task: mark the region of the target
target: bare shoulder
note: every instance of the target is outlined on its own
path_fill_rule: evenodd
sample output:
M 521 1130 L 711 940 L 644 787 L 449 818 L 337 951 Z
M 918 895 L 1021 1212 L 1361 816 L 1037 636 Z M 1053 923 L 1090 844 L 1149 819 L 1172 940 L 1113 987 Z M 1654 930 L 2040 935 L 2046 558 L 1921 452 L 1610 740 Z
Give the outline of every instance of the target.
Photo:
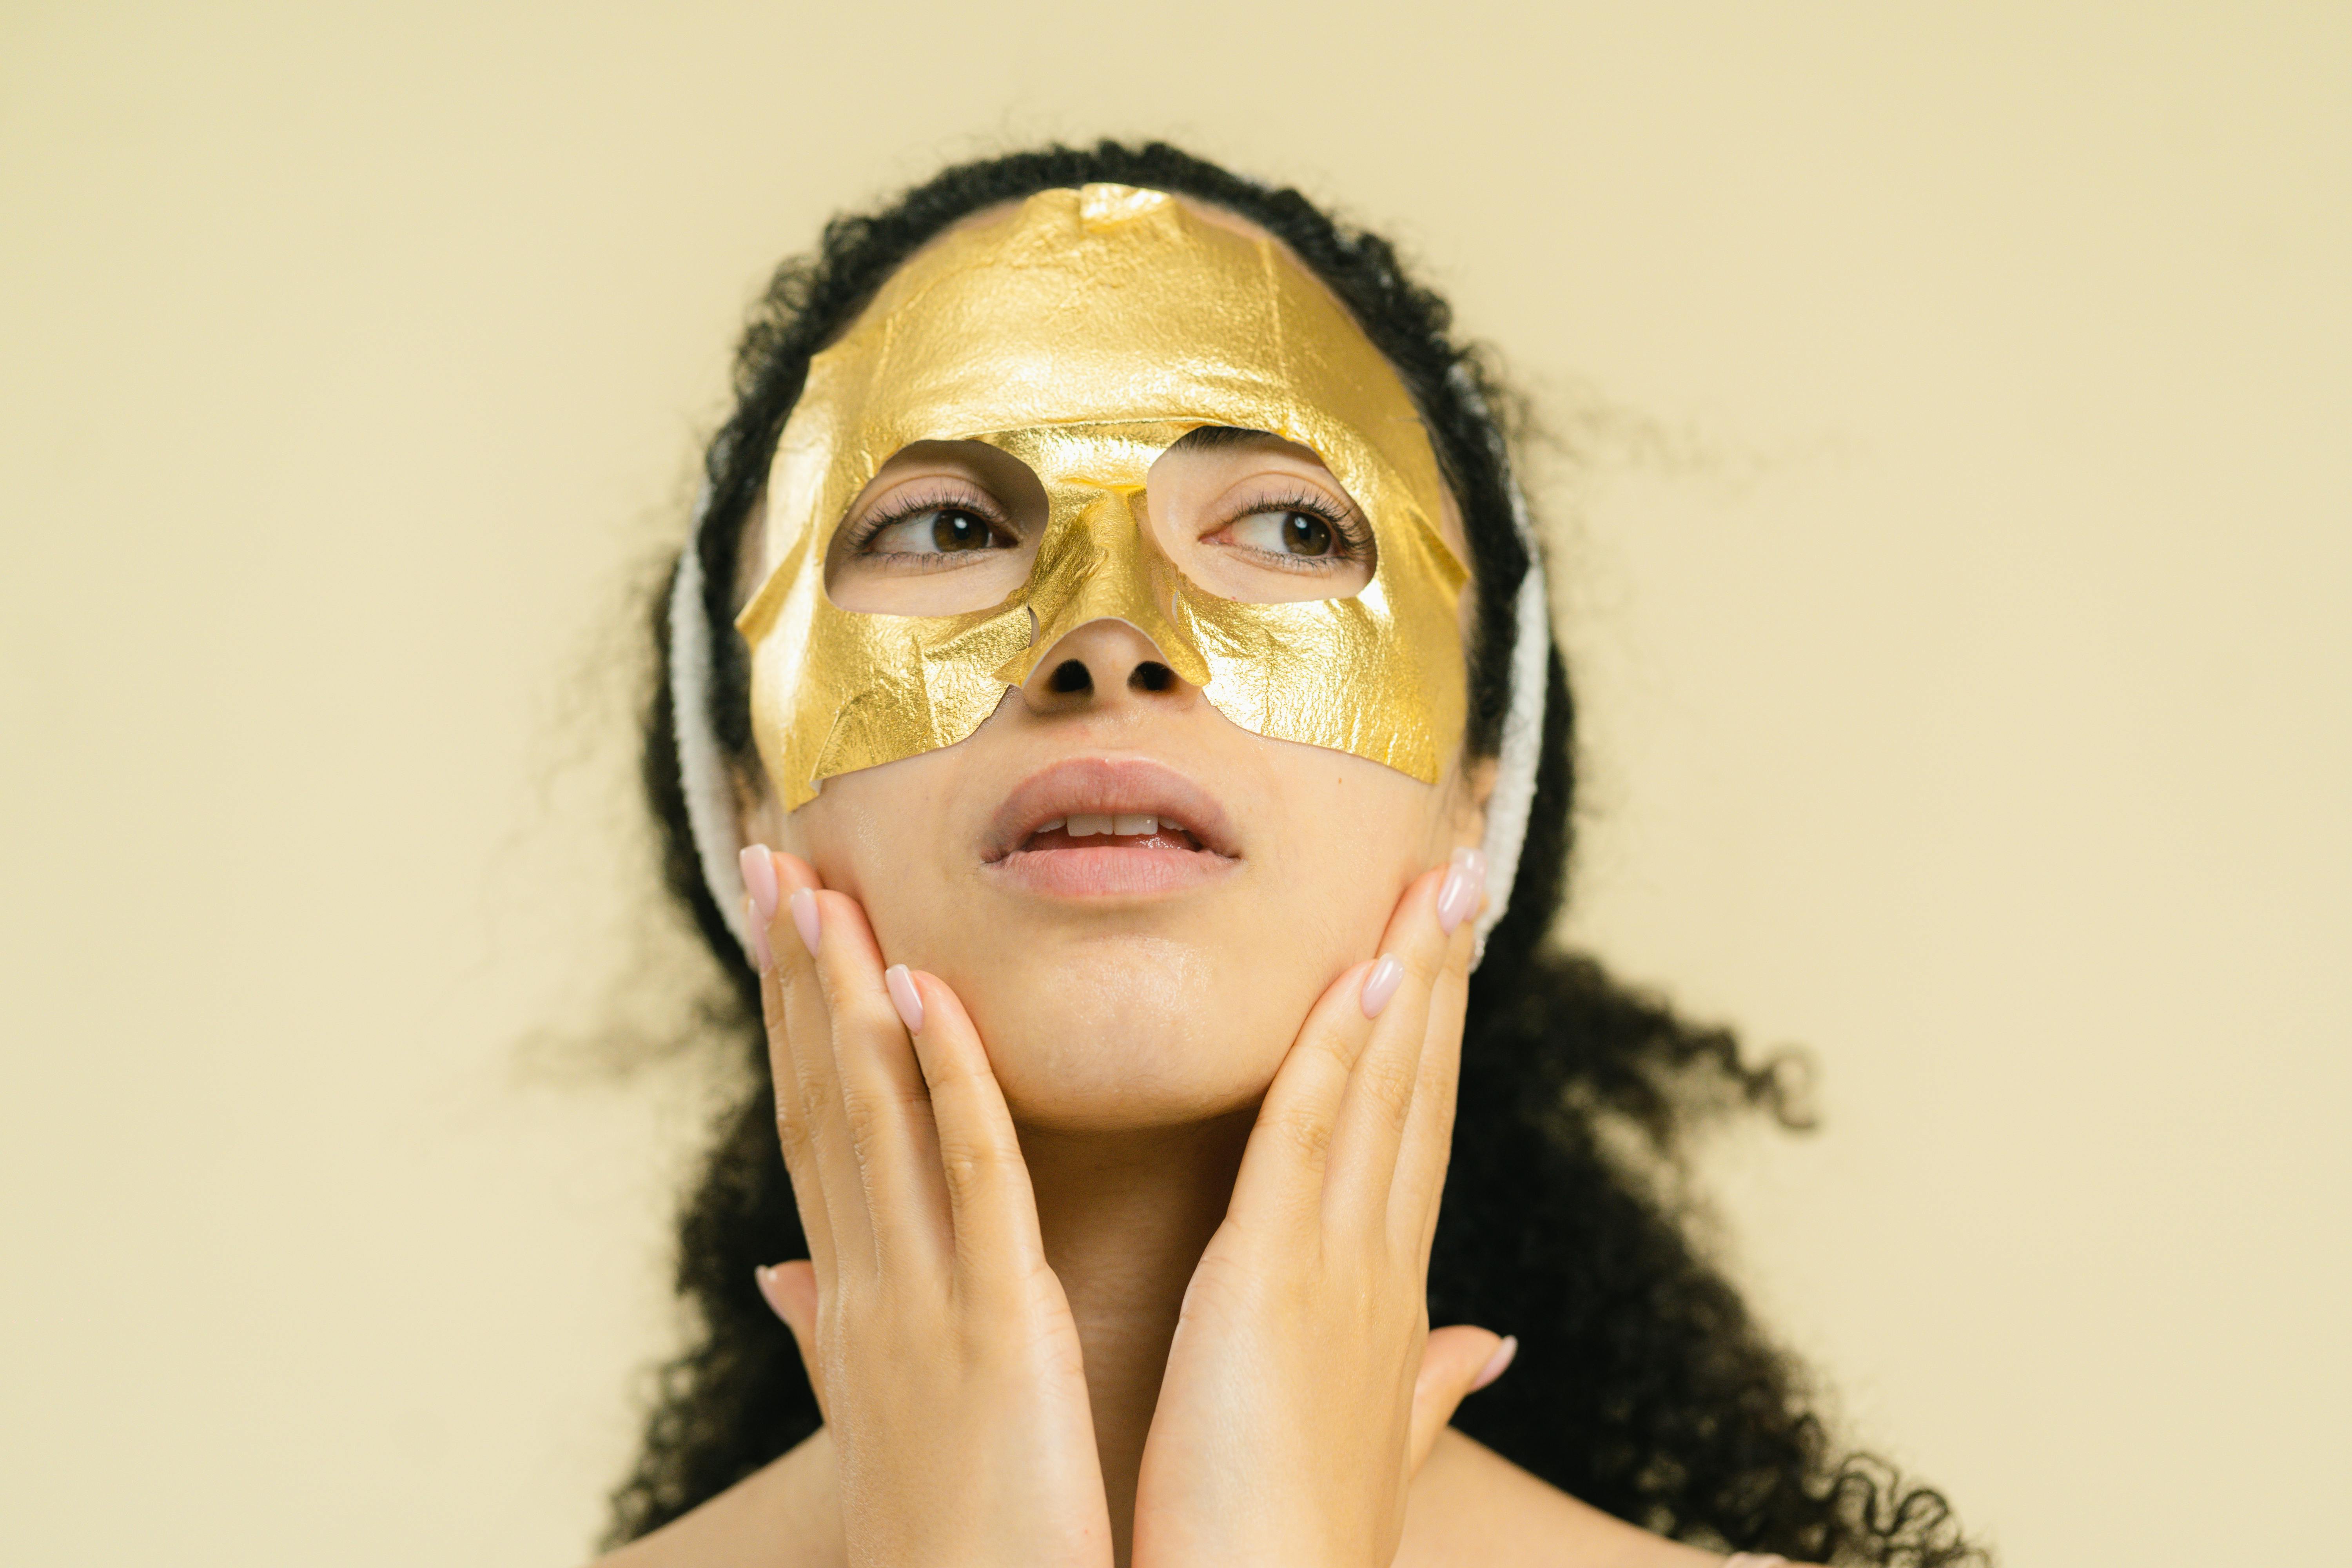
M 1661 1538 L 1572 1498 L 1450 1426 L 1442 1432 L 1412 1489 L 1395 1568 L 1717 1568 L 1724 1561 L 1718 1554 Z
M 1721 1568 L 1719 1555 L 1658 1537 L 1570 1497 L 1455 1430 L 1444 1429 L 1413 1485 L 1395 1568 Z M 592 1568 L 834 1568 L 846 1562 L 837 1508 L 832 1507 L 829 1435 L 819 1434 L 676 1522 L 598 1561 Z
M 831 1568 L 846 1561 L 837 1510 L 830 1506 L 832 1461 L 827 1432 L 820 1432 L 731 1488 L 667 1526 L 598 1560 L 593 1568 Z

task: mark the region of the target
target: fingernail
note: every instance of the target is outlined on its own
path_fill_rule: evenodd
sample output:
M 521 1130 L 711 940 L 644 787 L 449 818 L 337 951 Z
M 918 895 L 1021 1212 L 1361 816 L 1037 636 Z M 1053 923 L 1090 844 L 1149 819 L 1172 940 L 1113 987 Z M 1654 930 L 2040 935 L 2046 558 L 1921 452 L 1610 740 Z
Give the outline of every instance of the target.
M 886 984 L 898 1013 L 910 1034 L 920 1033 L 924 1021 L 924 1006 L 907 965 L 899 964 L 886 970 Z
M 1364 981 L 1360 1000 L 1364 1015 L 1369 1018 L 1377 1018 L 1401 984 L 1404 974 L 1402 964 L 1393 956 L 1383 954 Z
M 772 1266 L 755 1266 L 754 1271 L 755 1282 L 763 1299 L 774 1312 L 781 1318 L 783 1314 L 774 1289 L 774 1271 Z
M 1475 847 L 1456 850 L 1437 901 L 1436 911 L 1441 929 L 1450 936 L 1475 910 L 1485 883 L 1485 856 Z
M 1481 1390 L 1498 1379 L 1513 1362 L 1519 1344 L 1515 1336 L 1506 1336 L 1471 1386 L 1471 1392 Z
M 751 951 L 758 973 L 764 975 L 774 968 L 773 958 L 768 939 L 765 921 L 760 916 L 756 900 L 747 899 L 747 927 Z
M 794 889 L 789 901 L 793 922 L 807 952 L 813 957 L 817 953 L 821 933 L 820 912 L 814 892 L 806 889 Z
M 779 887 L 772 854 L 766 846 L 755 844 L 742 849 L 740 857 L 743 881 L 762 924 L 772 921 L 778 905 Z

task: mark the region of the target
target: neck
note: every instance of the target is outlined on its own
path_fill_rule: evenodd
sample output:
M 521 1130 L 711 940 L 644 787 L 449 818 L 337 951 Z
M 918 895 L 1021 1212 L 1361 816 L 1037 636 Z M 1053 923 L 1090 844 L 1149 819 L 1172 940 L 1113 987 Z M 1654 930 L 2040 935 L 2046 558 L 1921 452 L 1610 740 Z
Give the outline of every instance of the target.
M 1078 1134 L 1022 1131 L 1021 1141 L 1035 1194 L 1045 1253 L 1066 1295 L 1081 1342 L 1088 1393 L 1118 1562 L 1127 1562 L 1137 1481 L 1146 1438 L 1182 1301 L 1196 1264 L 1225 1214 L 1255 1110 L 1244 1110 L 1211 1121 L 1144 1132 Z

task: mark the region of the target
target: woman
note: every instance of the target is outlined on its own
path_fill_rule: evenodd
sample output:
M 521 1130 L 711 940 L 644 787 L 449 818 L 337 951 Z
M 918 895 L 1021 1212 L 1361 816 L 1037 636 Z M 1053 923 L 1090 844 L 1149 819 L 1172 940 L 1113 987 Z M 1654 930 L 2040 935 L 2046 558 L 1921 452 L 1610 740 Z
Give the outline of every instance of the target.
M 782 271 L 740 357 L 738 411 L 710 449 L 707 499 L 656 627 L 664 671 L 646 756 L 672 884 L 732 978 L 760 1071 L 684 1219 L 680 1276 L 704 1334 L 673 1369 L 635 1476 L 617 1497 L 616 1563 L 1710 1563 L 1728 1550 L 1835 1562 L 1948 1563 L 1969 1556 L 1939 1497 L 1832 1449 L 1779 1356 L 1606 1131 L 1630 1127 L 1662 1161 L 1707 1103 L 1780 1107 L 1771 1074 L 1542 941 L 1560 901 L 1571 807 L 1572 710 L 1486 381 L 1383 242 L 1168 147 L 1103 144 L 955 167 L 874 217 L 835 221 L 814 260 Z

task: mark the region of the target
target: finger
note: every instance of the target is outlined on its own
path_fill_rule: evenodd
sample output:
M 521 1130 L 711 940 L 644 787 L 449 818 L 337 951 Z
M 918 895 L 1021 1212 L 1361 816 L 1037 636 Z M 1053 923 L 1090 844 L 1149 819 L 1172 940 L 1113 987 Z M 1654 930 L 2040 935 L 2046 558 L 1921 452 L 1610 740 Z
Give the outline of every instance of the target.
M 975 1027 L 952 988 L 934 974 L 900 968 L 892 972 L 894 988 L 913 1001 L 904 1011 L 933 1112 L 940 1179 L 944 1184 L 957 1270 L 973 1282 L 1002 1284 L 1024 1279 L 1046 1266 L 1034 1191 L 1009 1110 Z
M 747 899 L 747 912 L 757 939 L 755 945 L 779 1143 L 814 1264 L 822 1276 L 833 1277 L 835 1253 L 831 1218 L 798 1068 L 782 973 L 773 958 L 779 937 L 788 945 L 799 940 L 780 912 L 773 856 L 758 845 L 744 852 L 746 880 L 753 894 Z M 761 894 L 765 892 L 770 912 L 763 915 Z
M 1489 1384 L 1507 1369 L 1517 1350 L 1517 1338 L 1499 1336 L 1484 1328 L 1464 1325 L 1433 1330 L 1428 1334 L 1414 1387 L 1410 1426 L 1408 1474 L 1418 1473 L 1440 1433 L 1466 1395 Z
M 1458 920 L 1429 1002 L 1415 1096 L 1401 1140 L 1389 1215 L 1391 1235 L 1400 1247 L 1416 1244 L 1424 1269 L 1433 1238 L 1450 1154 L 1458 1089 L 1469 971 L 1475 951 L 1476 912 L 1485 906 L 1485 858 L 1474 850 L 1457 863 L 1465 879 L 1456 889 L 1463 896 L 1444 912 Z
M 743 883 L 751 893 L 753 919 L 764 927 L 764 953 L 770 965 L 761 985 L 769 1020 L 769 1075 L 776 1085 L 776 1127 L 814 1262 L 825 1279 L 838 1279 L 845 1265 L 873 1268 L 873 1229 L 866 1219 L 866 1196 L 833 1081 L 833 1019 L 804 931 L 813 931 L 802 896 L 817 879 L 808 864 L 754 843 L 743 852 Z
M 934 1267 L 944 1263 L 952 1239 L 930 1095 L 904 1023 L 884 981 L 881 952 L 862 907 L 844 894 L 818 890 L 813 869 L 787 856 L 789 879 L 806 875 L 810 887 L 792 900 L 795 922 L 815 931 L 815 971 L 830 1026 L 835 1089 L 863 1184 L 866 1212 L 881 1260 L 900 1257 Z
M 1372 1029 L 1363 1001 L 1380 966 L 1370 962 L 1356 963 L 1335 979 L 1312 1008 L 1263 1100 L 1245 1148 L 1228 1212 L 1238 1226 L 1261 1235 L 1296 1235 L 1318 1225 L 1330 1150 L 1332 1124 L 1350 1072 Z
M 838 1247 L 845 1218 L 850 1215 L 877 1269 L 901 1258 L 919 1265 L 944 1262 L 950 1237 L 941 1183 L 929 1173 L 937 1169 L 930 1101 L 905 1028 L 884 984 L 881 953 L 861 906 L 844 894 L 819 889 L 813 868 L 792 856 L 779 856 L 779 869 L 793 891 L 784 902 L 801 950 L 810 966 L 810 1013 L 822 1016 L 824 1027 L 795 1032 L 795 1047 L 822 1154 Z M 854 1186 L 855 1204 L 835 1197 L 830 1187 L 837 1173 Z M 813 955 L 805 936 L 816 935 Z
M 1420 1098 L 1423 1047 L 1428 1037 L 1431 1005 L 1454 946 L 1468 941 L 1462 918 L 1465 878 L 1472 868 L 1458 853 L 1453 862 L 1415 880 L 1400 900 L 1384 938 L 1387 951 L 1402 971 L 1354 1068 L 1335 1121 L 1331 1174 L 1326 1185 L 1326 1222 L 1340 1233 L 1361 1236 L 1387 1224 L 1403 1132 Z
M 794 1260 L 755 1269 L 755 1279 L 764 1300 L 793 1333 L 823 1420 L 827 1410 L 824 1381 L 820 1369 L 816 1333 L 819 1294 L 814 1267 L 810 1260 Z

